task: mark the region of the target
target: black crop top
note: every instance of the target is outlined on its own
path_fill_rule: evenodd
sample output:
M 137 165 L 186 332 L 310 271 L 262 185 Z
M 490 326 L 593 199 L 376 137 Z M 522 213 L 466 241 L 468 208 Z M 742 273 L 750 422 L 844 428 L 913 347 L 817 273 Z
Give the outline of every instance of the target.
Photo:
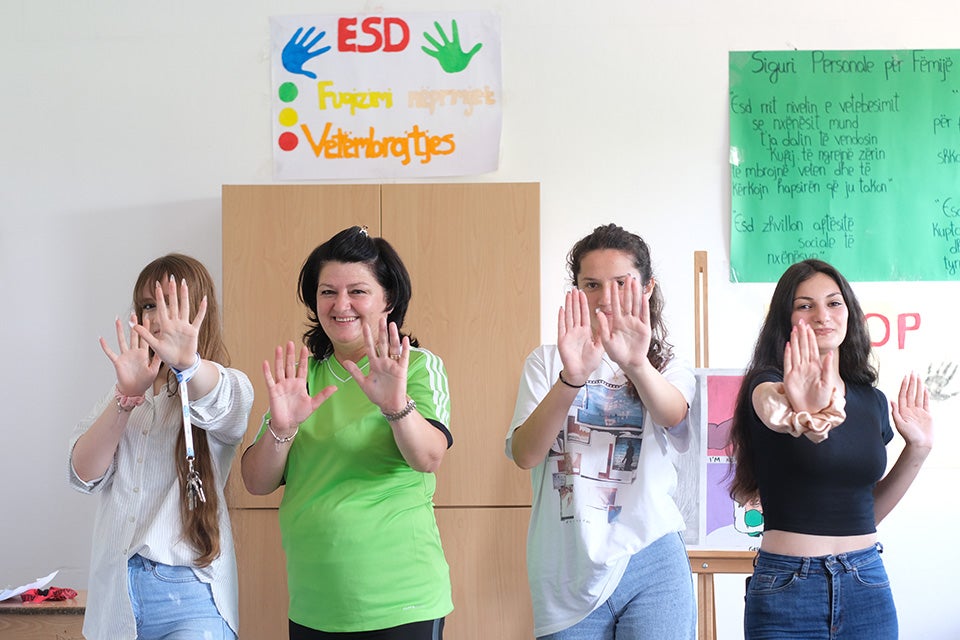
M 754 413 L 750 433 L 754 454 L 754 471 L 760 494 L 765 530 L 779 530 L 813 535 L 850 536 L 876 532 L 873 491 L 886 468 L 886 445 L 893 437 L 886 398 L 880 390 L 870 386 L 847 384 L 845 398 L 847 419 L 829 432 L 829 437 L 821 443 L 771 430 Z M 774 373 L 763 373 L 754 381 L 753 388 L 764 382 L 782 382 L 782 376 Z

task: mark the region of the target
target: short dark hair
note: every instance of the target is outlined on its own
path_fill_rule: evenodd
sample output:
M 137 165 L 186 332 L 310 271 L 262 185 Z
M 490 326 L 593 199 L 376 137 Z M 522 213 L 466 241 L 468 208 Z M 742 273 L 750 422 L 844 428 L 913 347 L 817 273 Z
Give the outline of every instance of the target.
M 308 328 L 303 337 L 305 343 L 317 360 L 330 356 L 333 350 L 331 341 L 322 328 L 316 313 L 319 273 L 328 262 L 361 263 L 368 265 L 380 286 L 384 289 L 388 313 L 387 321 L 395 323 L 401 331 L 412 293 L 411 279 L 405 266 L 397 253 L 389 243 L 382 238 L 370 236 L 365 227 L 354 226 L 341 231 L 314 249 L 303 264 L 298 281 L 298 298 L 307 308 Z M 416 339 L 410 336 L 411 346 L 418 346 Z

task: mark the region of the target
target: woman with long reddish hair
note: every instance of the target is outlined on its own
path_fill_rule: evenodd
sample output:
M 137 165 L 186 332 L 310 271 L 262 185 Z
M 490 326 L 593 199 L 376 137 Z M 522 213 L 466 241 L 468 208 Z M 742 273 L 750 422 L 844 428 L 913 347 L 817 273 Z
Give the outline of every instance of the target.
M 238 627 L 237 574 L 230 523 L 222 489 L 245 430 L 253 398 L 252 386 L 244 373 L 226 367 L 230 359 L 224 346 L 213 281 L 204 265 L 179 253 L 155 259 L 141 271 L 134 288 L 128 336 L 119 317 L 116 321 L 117 352 L 101 337 L 100 345 L 116 371 L 116 382 L 77 427 L 71 441 L 69 475 L 71 486 L 81 492 L 101 495 L 96 517 L 84 635 L 89 639 L 138 639 L 196 637 L 215 639 L 235 639 Z

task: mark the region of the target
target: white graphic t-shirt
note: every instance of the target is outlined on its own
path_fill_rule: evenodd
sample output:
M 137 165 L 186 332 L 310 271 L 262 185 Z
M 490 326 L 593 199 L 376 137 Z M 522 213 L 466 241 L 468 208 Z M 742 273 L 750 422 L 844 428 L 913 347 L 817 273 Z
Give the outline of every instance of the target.
M 690 433 L 686 420 L 668 430 L 652 421 L 628 379 L 606 355 L 597 370 L 593 372 L 571 406 L 564 424 L 557 424 L 558 436 L 546 459 L 531 471 L 533 502 L 526 550 L 536 636 L 554 633 L 577 623 L 608 599 L 618 585 L 631 556 L 664 535 L 685 530 L 684 520 L 672 497 L 678 481 L 674 457 L 688 446 Z M 506 456 L 511 457 L 511 440 L 514 430 L 525 421 L 556 382 L 562 365 L 556 345 L 543 345 L 532 352 L 526 360 L 513 419 L 506 440 Z M 696 388 L 693 369 L 673 358 L 662 372 L 666 379 L 679 389 L 689 404 Z

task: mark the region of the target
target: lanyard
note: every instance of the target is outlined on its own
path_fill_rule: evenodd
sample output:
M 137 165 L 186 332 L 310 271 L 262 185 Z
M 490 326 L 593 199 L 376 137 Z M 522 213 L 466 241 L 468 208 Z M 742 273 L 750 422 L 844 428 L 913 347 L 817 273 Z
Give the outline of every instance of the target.
M 205 503 L 205 496 L 202 485 L 202 481 L 194 466 L 195 455 L 194 450 L 191 420 L 189 410 L 189 395 L 186 383 L 198 372 L 201 362 L 200 356 L 197 352 L 195 364 L 186 369 L 180 370 L 170 367 L 177 378 L 183 418 L 184 437 L 188 470 L 185 487 L 188 507 L 191 511 L 195 509 L 197 501 Z

